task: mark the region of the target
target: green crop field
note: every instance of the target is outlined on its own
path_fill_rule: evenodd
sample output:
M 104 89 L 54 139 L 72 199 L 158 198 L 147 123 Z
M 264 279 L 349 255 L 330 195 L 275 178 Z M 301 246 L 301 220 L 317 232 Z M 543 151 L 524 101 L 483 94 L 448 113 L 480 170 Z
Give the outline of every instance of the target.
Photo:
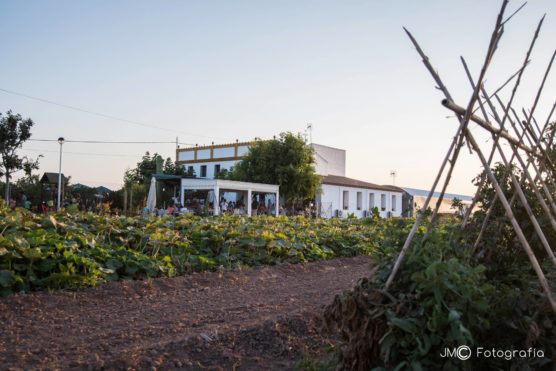
M 0 212 L 0 293 L 5 296 L 15 292 L 41 289 L 78 288 L 113 280 L 180 275 L 188 272 L 214 269 L 220 266 L 229 267 L 278 264 L 283 262 L 301 263 L 340 256 L 353 256 L 359 254 L 371 254 L 387 239 L 402 239 L 409 221 L 403 220 L 308 219 L 301 217 L 261 217 L 251 218 L 235 216 L 209 217 L 185 216 L 160 218 L 103 216 L 87 213 L 34 214 L 23 210 L 2 208 Z

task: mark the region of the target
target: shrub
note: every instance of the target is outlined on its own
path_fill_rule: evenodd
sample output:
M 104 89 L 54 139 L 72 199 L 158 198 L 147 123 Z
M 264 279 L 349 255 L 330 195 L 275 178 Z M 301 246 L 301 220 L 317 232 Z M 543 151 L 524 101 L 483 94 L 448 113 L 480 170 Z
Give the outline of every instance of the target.
M 507 368 L 508 364 L 521 370 L 524 366 L 549 367 L 556 354 L 556 338 L 554 316 L 539 288 L 534 275 L 527 264 L 512 265 L 511 274 L 502 276 L 487 276 L 487 266 L 470 264 L 469 252 L 455 235 L 456 231 L 447 224 L 433 232 L 427 243 L 421 245 L 418 237 L 408 252 L 394 283 L 388 291 L 384 291 L 384 285 L 399 250 L 400 243 L 387 244 L 374 256 L 376 273 L 371 277 L 360 280 L 354 288 L 337 296 L 324 312 L 328 328 L 339 330 L 343 340 L 340 349 L 339 368 L 352 370 L 419 370 L 428 369 L 461 370 Z M 526 349 L 530 347 L 543 350 L 545 358 L 525 359 L 475 358 L 465 361 L 440 356 L 445 348 L 456 348 L 461 345 L 503 349 Z

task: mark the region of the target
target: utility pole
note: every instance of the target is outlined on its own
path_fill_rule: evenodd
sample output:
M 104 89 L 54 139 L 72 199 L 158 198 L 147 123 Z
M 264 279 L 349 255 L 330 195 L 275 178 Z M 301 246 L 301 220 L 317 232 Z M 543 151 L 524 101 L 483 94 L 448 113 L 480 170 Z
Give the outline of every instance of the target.
M 309 143 L 312 144 L 312 123 L 307 123 L 307 125 L 306 129 L 308 133 L 309 137 Z
M 58 183 L 57 206 L 57 210 L 59 210 L 61 206 L 61 197 L 62 177 L 61 169 L 62 163 L 62 146 L 65 140 L 63 137 L 58 137 L 58 141 L 60 145 L 59 168 Z

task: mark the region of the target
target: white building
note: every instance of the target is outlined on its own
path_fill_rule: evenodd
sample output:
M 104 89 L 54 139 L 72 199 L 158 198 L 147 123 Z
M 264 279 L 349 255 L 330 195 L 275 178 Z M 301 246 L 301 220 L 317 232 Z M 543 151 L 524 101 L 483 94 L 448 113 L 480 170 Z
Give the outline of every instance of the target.
M 358 218 L 370 216 L 373 209 L 376 207 L 381 217 L 394 217 L 401 216 L 402 208 L 402 198 L 403 190 L 395 186 L 379 185 L 341 176 L 332 175 L 328 175 L 323 177 L 322 186 L 322 192 L 317 198 L 317 206 L 320 211 L 320 216 L 327 218 L 334 217 L 346 217 L 351 214 Z
M 198 178 L 214 179 L 217 173 L 223 170 L 230 170 L 247 152 L 252 142 L 237 142 L 228 144 L 202 146 L 198 146 L 186 148 L 178 148 L 176 152 L 176 163 L 182 165 L 188 170 L 192 170 Z M 311 144 L 315 151 L 315 165 L 316 173 L 320 175 L 336 175 L 345 176 L 345 171 L 346 151 L 341 149 L 334 148 L 318 144 Z
M 415 216 L 419 210 L 422 210 L 430 191 L 426 190 L 403 187 L 404 192 L 403 201 L 403 216 Z M 454 199 L 460 200 L 464 207 L 464 211 L 471 206 L 473 197 L 465 195 L 445 193 L 442 202 L 440 203 L 439 212 L 440 215 L 449 215 L 458 213 L 460 211 L 452 207 Z M 440 192 L 434 192 L 429 203 L 429 208 L 434 209 L 440 197 Z M 478 206 L 476 205 L 476 206 L 474 212 Z
M 315 200 L 318 214 L 324 218 L 337 217 L 346 217 L 352 214 L 359 218 L 369 215 L 370 211 L 376 207 L 382 217 L 401 216 L 403 190 L 397 187 L 378 185 L 346 177 L 346 154 L 345 150 L 317 144 L 312 144 L 315 154 L 315 169 L 317 174 L 322 176 L 322 191 Z M 238 142 L 229 144 L 190 147 L 182 149 L 178 148 L 176 154 L 176 163 L 184 166 L 189 170 L 193 170 L 198 178 L 213 179 L 217 173 L 225 169 L 229 170 L 233 166 L 247 153 L 249 146 L 252 142 Z
M 178 148 L 176 151 L 176 164 L 180 164 L 188 170 L 192 170 L 198 178 L 214 179 L 216 174 L 224 169 L 228 170 L 239 161 L 247 152 L 251 142 L 235 142 L 237 143 L 203 146 L 198 146 L 186 148 Z

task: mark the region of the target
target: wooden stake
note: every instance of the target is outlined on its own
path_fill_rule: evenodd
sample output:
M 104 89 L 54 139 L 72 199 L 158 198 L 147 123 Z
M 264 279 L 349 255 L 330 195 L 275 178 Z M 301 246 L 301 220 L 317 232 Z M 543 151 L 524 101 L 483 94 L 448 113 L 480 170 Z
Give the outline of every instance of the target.
M 496 201 L 497 195 L 495 194 L 481 227 L 481 229 L 473 246 L 473 250 L 475 250 L 482 239 L 487 223 L 494 208 Z M 543 89 L 546 80 L 550 71 L 556 55 L 556 50 L 552 56 L 550 61 L 546 69 L 540 86 L 537 92 L 533 105 L 536 107 Z M 540 148 L 543 156 L 538 163 L 543 164 L 545 159 L 546 160 L 550 161 L 547 152 L 542 149 L 541 142 L 544 132 L 548 126 L 548 123 L 556 105 L 555 103 L 541 132 L 540 137 L 534 149 Z M 539 22 L 528 51 L 526 55 L 524 65 L 529 61 L 529 58 L 536 40 L 538 37 L 544 19 L 544 15 Z M 508 109 L 511 107 L 517 86 L 515 86 L 507 106 L 502 104 L 497 95 L 496 96 L 504 110 L 504 118 L 502 121 L 501 128 L 503 128 L 503 124 L 508 116 Z M 534 132 L 528 128 L 532 114 L 528 119 L 526 123 L 523 123 L 524 127 L 524 131 L 519 139 L 520 142 L 528 130 L 534 138 L 535 136 Z M 477 190 L 473 200 L 476 201 L 485 182 L 482 182 Z M 462 229 L 464 226 L 468 219 L 469 215 L 467 215 L 462 224 Z M 515 199 L 515 194 L 514 194 L 510 203 L 511 205 Z M 519 75 L 518 82 L 520 81 L 522 75 Z M 497 139 L 493 145 L 493 146 L 493 150 L 494 150 Z M 483 95 L 488 96 L 483 90 Z M 513 154 L 510 163 L 513 161 Z M 488 97 L 485 101 L 490 101 Z M 533 158 L 528 161 L 533 162 Z M 474 206 L 473 201 L 471 206 Z
M 522 246 L 526 253 L 537 275 L 539 282 L 552 309 L 556 314 L 556 302 L 552 296 L 551 290 L 544 274 L 521 228 L 514 215 L 511 207 L 505 195 L 492 171 L 488 165 L 480 149 L 471 133 L 467 130 L 466 135 L 471 144 L 478 155 L 495 189 L 506 212 L 506 216 L 509 218 L 512 225 Z
M 388 290 L 394 279 L 400 267 L 404 257 L 413 239 L 418 228 L 424 217 L 424 213 L 420 213 L 417 217 L 415 222 L 396 260 L 392 270 L 385 284 L 385 290 Z M 459 117 L 460 124 L 448 151 L 444 159 L 423 207 L 426 210 L 450 156 L 457 143 L 461 142 L 464 129 L 468 122 Z M 405 31 L 421 57 L 424 64 L 437 84 L 439 89 L 444 93 L 446 99 L 452 100 L 450 93 L 443 83 L 440 77 L 430 63 L 428 58 L 419 45 L 411 33 L 404 27 Z M 490 61 L 495 50 L 497 42 L 500 38 L 499 31 L 505 9 L 509 0 L 504 0 L 499 13 L 494 31 L 491 37 L 491 40 L 485 61 Z M 456 163 L 451 163 L 450 166 L 453 167 Z
M 496 147 L 504 164 L 508 170 L 514 188 L 535 230 L 549 257 L 556 266 L 556 258 L 537 219 L 533 213 L 524 194 L 520 183 L 515 176 L 507 159 L 499 143 L 500 138 L 492 134 L 493 140 Z M 523 167 L 526 175 L 531 182 L 532 179 L 526 168 L 524 163 L 519 153 L 515 147 L 511 146 L 513 153 L 513 157 L 517 158 L 520 163 Z M 493 114 L 495 119 L 500 125 L 502 130 L 504 123 L 500 119 L 492 102 L 487 98 L 486 100 Z M 534 183 L 532 185 L 539 200 L 545 205 L 548 217 L 556 224 L 550 212 Z M 473 89 L 477 89 L 468 69 L 466 67 L 466 72 L 471 85 Z M 482 103 L 479 104 L 485 121 L 488 119 L 487 113 Z M 487 165 L 490 169 L 490 165 L 487 161 Z

